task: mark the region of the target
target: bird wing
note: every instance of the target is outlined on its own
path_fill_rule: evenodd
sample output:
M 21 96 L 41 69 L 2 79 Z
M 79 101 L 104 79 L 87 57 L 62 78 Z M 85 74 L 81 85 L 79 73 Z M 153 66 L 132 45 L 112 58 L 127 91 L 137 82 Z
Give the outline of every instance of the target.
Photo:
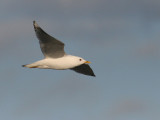
M 39 40 L 41 50 L 45 57 L 57 58 L 62 57 L 65 55 L 64 47 L 64 43 L 51 36 L 44 31 L 34 20 L 33 23 L 33 24 L 36 35 Z
M 82 65 L 74 67 L 75 68 L 71 68 L 71 70 L 74 70 L 76 72 L 87 75 L 91 76 L 95 76 L 94 72 L 93 71 L 88 64 L 82 64 Z

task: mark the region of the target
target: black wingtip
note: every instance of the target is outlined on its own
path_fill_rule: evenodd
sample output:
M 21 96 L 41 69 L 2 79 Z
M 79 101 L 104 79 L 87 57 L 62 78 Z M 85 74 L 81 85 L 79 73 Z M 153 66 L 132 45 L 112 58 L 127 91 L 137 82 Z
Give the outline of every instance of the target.
M 34 28 L 35 27 L 36 21 L 34 19 L 33 23 Z
M 90 76 L 96 77 L 96 75 L 94 74 Z
M 33 24 L 34 28 L 39 28 L 39 26 L 34 19 Z
M 71 70 L 75 70 L 73 71 L 86 75 L 94 77 L 96 77 L 96 76 L 93 71 L 88 64 L 82 64 L 82 65 L 74 67 L 75 68 L 71 68 Z
M 93 72 L 92 74 L 88 74 L 89 76 L 96 77 L 96 76 Z

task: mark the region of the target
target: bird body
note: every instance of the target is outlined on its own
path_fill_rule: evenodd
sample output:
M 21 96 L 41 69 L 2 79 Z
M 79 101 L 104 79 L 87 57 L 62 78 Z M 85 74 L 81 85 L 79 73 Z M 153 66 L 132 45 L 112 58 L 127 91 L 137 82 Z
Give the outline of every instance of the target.
M 33 64 L 24 65 L 24 67 L 33 68 L 49 69 L 54 69 L 61 70 L 73 68 L 82 64 L 85 63 L 89 62 L 90 61 L 85 61 L 85 60 L 79 57 L 70 55 L 65 55 L 65 56 L 58 58 L 45 58 L 36 62 L 32 63 Z
M 87 61 L 80 57 L 66 54 L 64 50 L 64 43 L 51 36 L 44 31 L 34 20 L 33 23 L 33 24 L 36 35 L 39 40 L 40 45 L 42 53 L 43 53 L 44 57 L 44 59 L 38 61 L 30 64 L 25 65 L 21 65 L 24 67 L 33 68 L 50 69 L 55 69 L 59 70 L 70 69 L 75 71 L 76 72 L 87 75 L 94 76 L 96 76 L 95 75 L 89 65 L 88 66 L 89 61 Z

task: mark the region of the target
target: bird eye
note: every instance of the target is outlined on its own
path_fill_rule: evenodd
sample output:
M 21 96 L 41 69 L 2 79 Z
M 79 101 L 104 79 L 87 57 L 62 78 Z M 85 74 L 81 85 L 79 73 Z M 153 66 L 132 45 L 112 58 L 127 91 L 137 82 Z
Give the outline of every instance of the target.
M 79 59 L 79 61 L 82 61 L 82 59 Z

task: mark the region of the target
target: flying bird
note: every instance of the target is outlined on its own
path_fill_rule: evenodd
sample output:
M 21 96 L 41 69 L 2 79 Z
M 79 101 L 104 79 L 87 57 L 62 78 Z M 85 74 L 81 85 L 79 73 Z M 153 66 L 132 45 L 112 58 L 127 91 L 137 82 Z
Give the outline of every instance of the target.
M 93 71 L 88 64 L 91 61 L 87 61 L 80 57 L 71 55 L 65 53 L 64 48 L 64 43 L 51 36 L 44 31 L 36 22 L 37 21 L 33 21 L 33 24 L 36 35 L 39 40 L 41 50 L 44 56 L 44 59 L 38 61 L 30 64 L 22 65 L 23 67 L 32 68 L 50 69 L 62 70 L 69 69 L 82 74 L 91 76 L 95 76 L 95 75 Z

